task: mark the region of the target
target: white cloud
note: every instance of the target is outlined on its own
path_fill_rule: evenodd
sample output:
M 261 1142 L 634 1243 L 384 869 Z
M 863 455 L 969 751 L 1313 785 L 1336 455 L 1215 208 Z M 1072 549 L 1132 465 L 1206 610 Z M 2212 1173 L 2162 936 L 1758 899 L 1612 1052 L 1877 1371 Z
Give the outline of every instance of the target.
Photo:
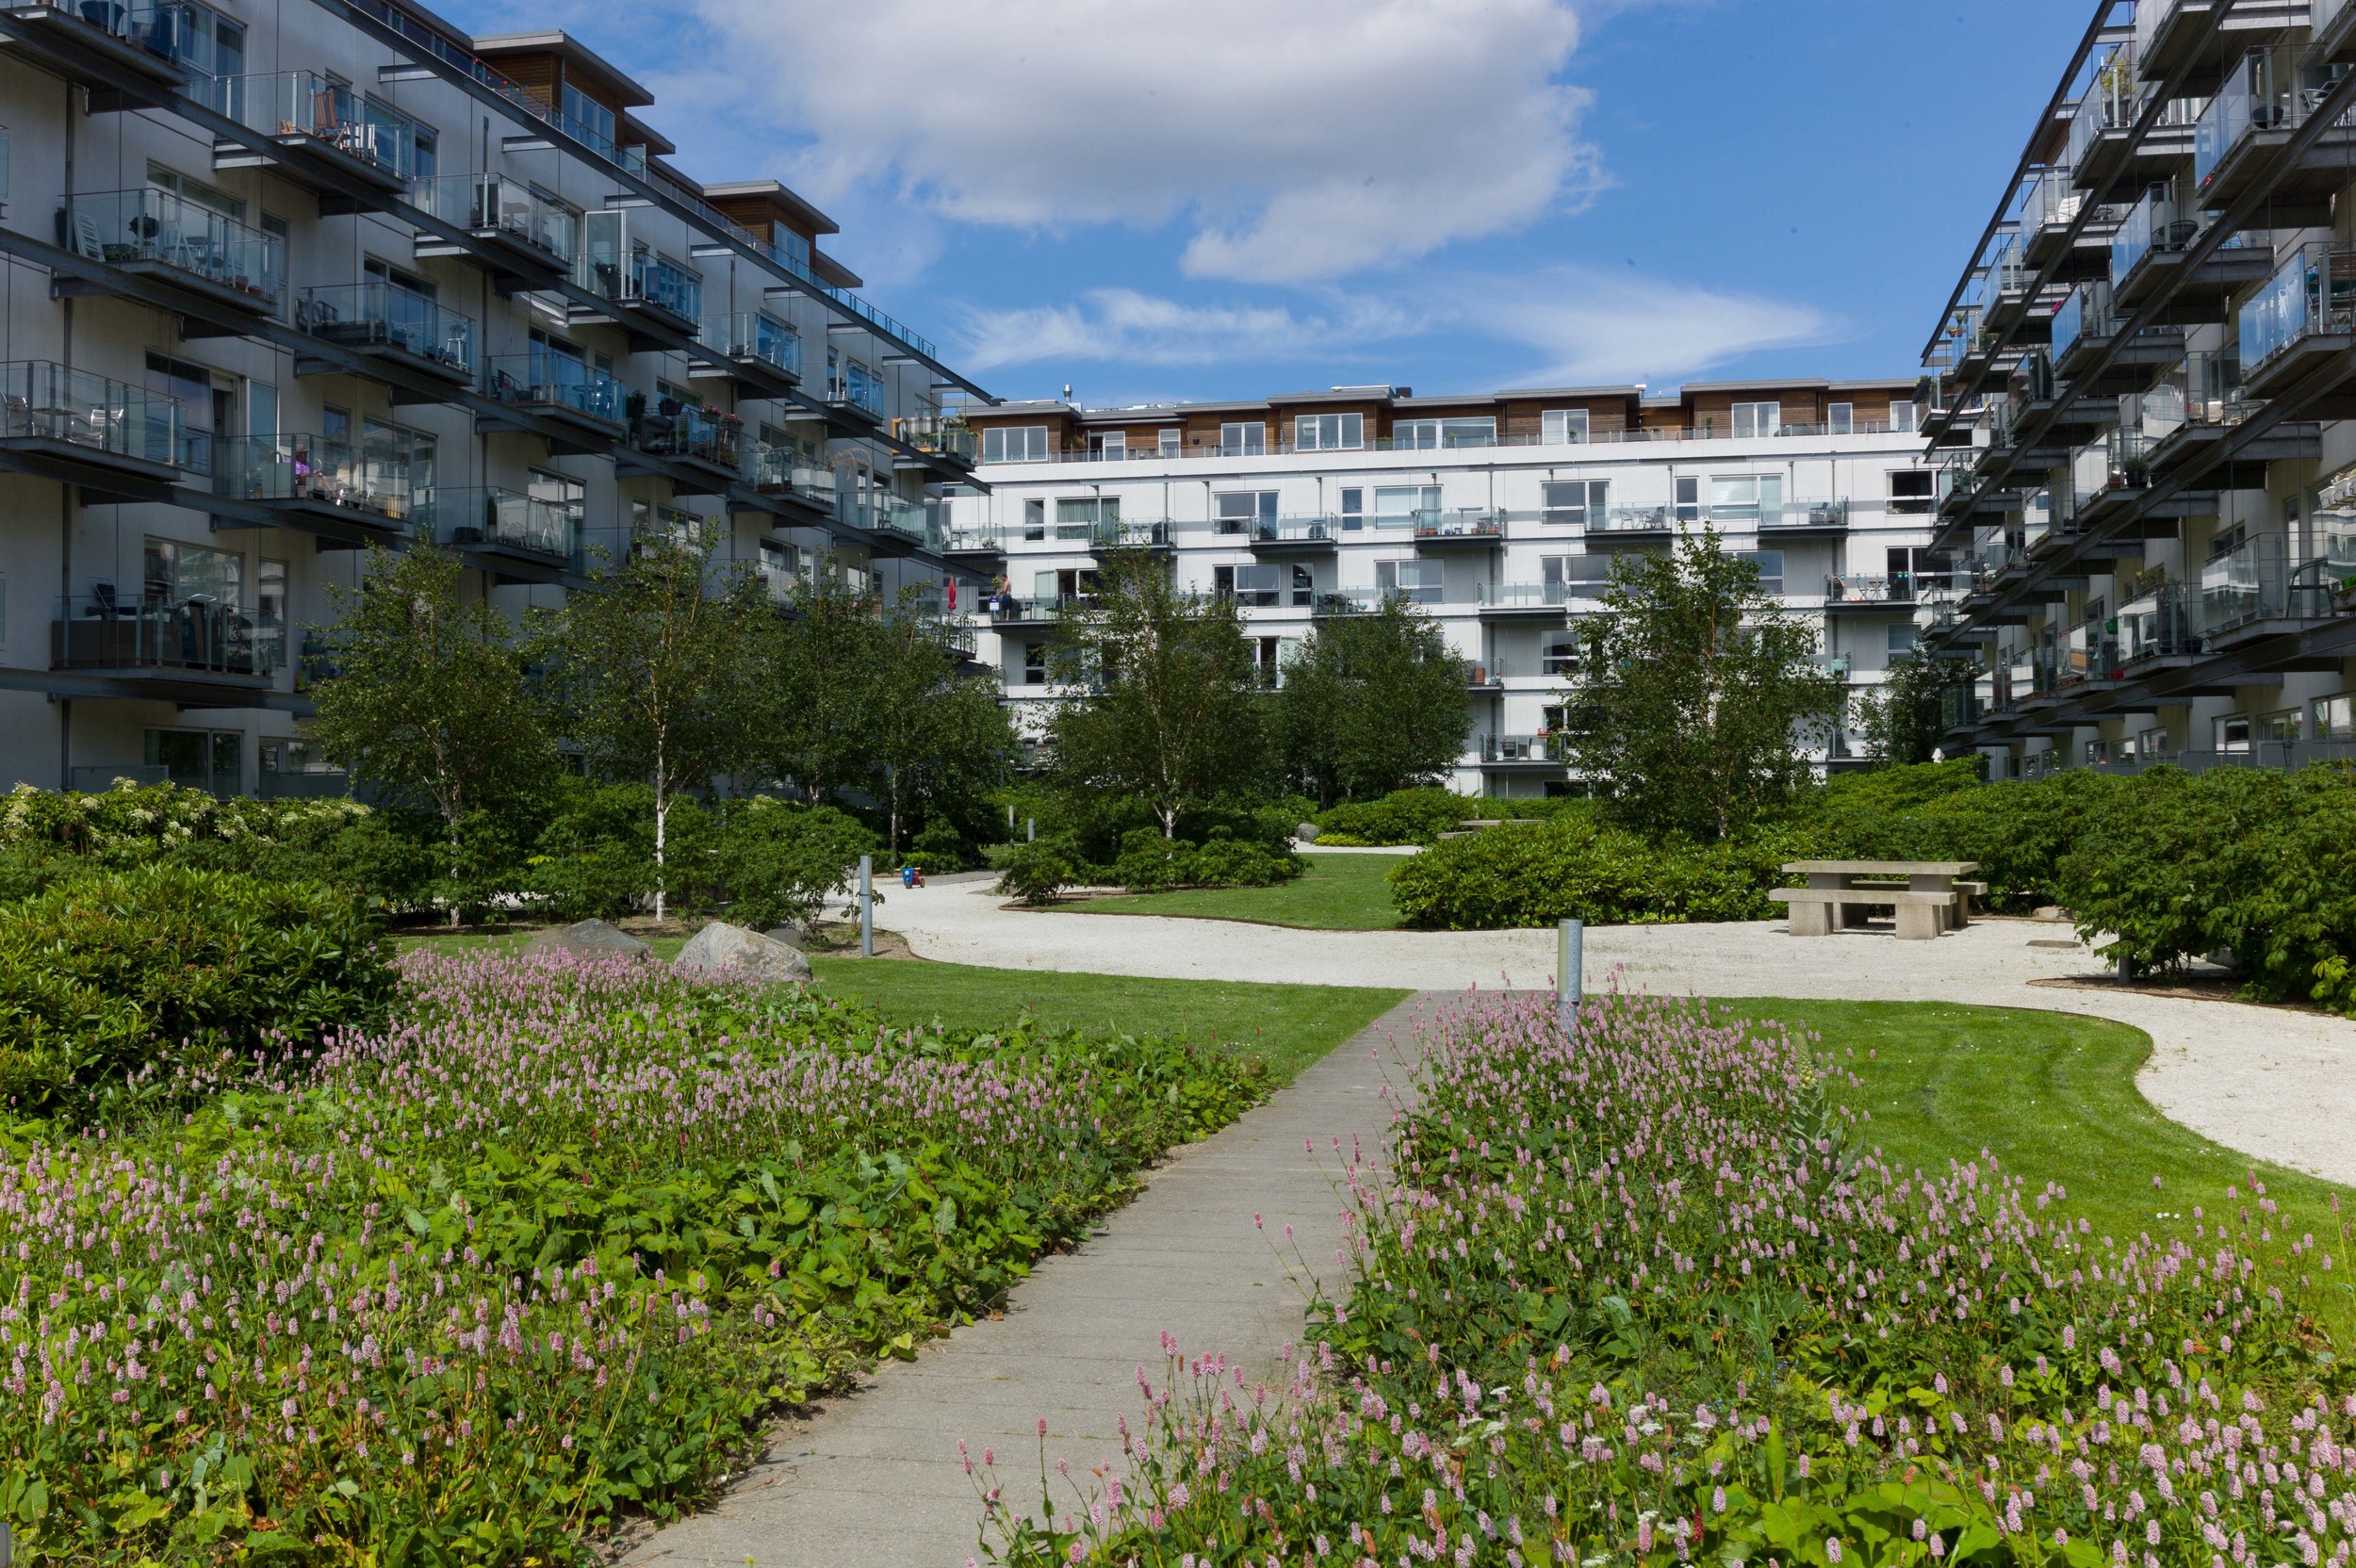
M 962 359 L 979 374 L 1010 366 L 1108 362 L 1145 366 L 1261 365 L 1288 361 L 1346 361 L 1374 365 L 1421 340 L 1475 338 L 1522 352 L 1529 368 L 1512 378 L 1521 384 L 1668 384 L 1761 350 L 1826 340 L 1835 329 L 1829 318 L 1808 306 L 1666 282 L 1618 278 L 1607 272 L 1561 268 L 1520 276 L 1457 276 L 1424 281 L 1413 301 L 1358 294 L 1338 299 L 1324 312 L 1303 314 L 1284 305 L 1185 303 L 1123 288 L 1090 290 L 1078 304 L 967 314 Z
M 1581 201 L 1601 185 L 1594 154 L 1576 135 L 1587 94 L 1557 80 L 1580 36 L 1570 0 L 1207 0 L 1186 7 L 1149 7 L 1120 0 L 697 0 L 700 13 L 728 49 L 746 110 L 809 142 L 794 176 L 823 200 L 885 180 L 943 218 L 1044 231 L 1108 221 L 1151 227 L 1181 218 L 1194 227 L 1183 264 L 1192 276 L 1295 283 L 1415 258 L 1455 240 L 1500 232 Z

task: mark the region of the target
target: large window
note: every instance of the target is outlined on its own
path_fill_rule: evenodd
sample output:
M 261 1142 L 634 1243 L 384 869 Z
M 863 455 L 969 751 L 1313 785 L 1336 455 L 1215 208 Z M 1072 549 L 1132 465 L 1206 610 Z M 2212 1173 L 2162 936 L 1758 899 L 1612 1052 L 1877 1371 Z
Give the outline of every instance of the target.
M 616 156 L 617 118 L 614 110 L 591 98 L 567 82 L 562 91 L 562 115 L 564 130 L 611 160 Z
M 245 559 L 243 553 L 152 537 L 146 539 L 143 554 L 144 596 L 149 604 L 178 605 L 196 598 L 226 607 L 245 608 L 244 579 Z
M 1890 469 L 1888 474 L 1887 510 L 1893 514 L 1929 514 L 1934 509 L 1934 473 L 1928 468 Z
M 1846 402 L 1835 402 L 1827 406 L 1826 425 L 1828 433 L 1837 434 L 1850 434 L 1855 433 L 1854 404 Z
M 1363 415 L 1356 413 L 1298 416 L 1295 427 L 1295 445 L 1299 451 L 1357 449 L 1363 447 Z
M 1677 477 L 1673 482 L 1675 521 L 1681 524 L 1697 523 L 1700 519 L 1700 482 L 1698 477 Z
M 1225 423 L 1220 426 L 1220 451 L 1222 455 L 1266 455 L 1267 427 L 1260 422 L 1247 423 Z
M 1763 594 L 1779 596 L 1784 592 L 1783 553 L 1778 550 L 1734 551 L 1738 559 L 1752 563 L 1759 570 L 1759 587 Z
M 1580 634 L 1575 630 L 1565 631 L 1546 631 L 1542 642 L 1541 673 L 1546 677 L 1568 678 L 1578 675 L 1580 663 Z
M 1601 519 L 1608 501 L 1608 482 L 1600 481 L 1546 482 L 1543 487 L 1542 521 L 1547 524 L 1584 526 Z
M 1398 421 L 1394 427 L 1393 445 L 1396 449 L 1431 449 L 1492 447 L 1496 444 L 1496 420 L 1494 416 L 1417 419 Z
M 982 454 L 984 463 L 1043 462 L 1049 458 L 1048 426 L 1039 425 L 987 429 L 983 433 Z
M 1441 487 L 1437 485 L 1386 486 L 1375 489 L 1375 518 L 1378 528 L 1406 528 L 1414 526 L 1422 515 L 1437 514 L 1441 505 Z
M 1431 604 L 1441 602 L 1444 583 L 1443 563 L 1435 561 L 1387 561 L 1376 563 L 1378 593 L 1385 597 L 1395 596 L 1410 602 Z
M 1117 525 L 1121 518 L 1121 502 L 1119 498 L 1086 497 L 1082 498 L 1059 498 L 1055 502 L 1055 539 L 1067 542 L 1091 540 L 1099 525 Z
M 1126 433 L 1118 431 L 1091 433 L 1088 437 L 1088 453 L 1093 460 L 1124 461 L 1127 455 Z
M 1777 434 L 1780 429 L 1780 405 L 1775 402 L 1737 402 L 1732 405 L 1733 435 L 1738 438 L 1770 436 Z
M 149 768 L 162 767 L 170 781 L 224 794 L 236 793 L 242 789 L 243 734 L 233 731 L 208 730 L 149 729 L 145 731 L 144 762 Z
M 1182 454 L 1182 431 L 1175 427 L 1166 427 L 1157 432 L 1157 455 L 1164 458 L 1175 458 Z
M 1590 412 L 1582 410 L 1546 410 L 1542 415 L 1542 441 L 1547 445 L 1584 444 L 1590 440 Z
M 1772 475 L 1714 476 L 1710 482 L 1710 517 L 1714 523 L 1741 528 L 1755 528 L 1763 523 L 1771 525 L 1781 521 L 1783 501 L 1783 476 Z
M 1274 608 L 1281 604 L 1287 575 L 1285 567 L 1275 564 L 1220 565 L 1214 568 L 1214 587 L 1219 596 L 1230 597 L 1245 607 Z
M 1366 489 L 1361 487 L 1345 487 L 1339 490 L 1341 529 L 1348 531 L 1359 531 L 1366 526 Z
M 1609 554 L 1598 555 L 1549 556 L 1541 559 L 1542 580 L 1547 591 L 1546 597 L 1550 602 L 1599 597 L 1610 584 L 1615 556 Z
M 1259 523 L 1273 523 L 1278 514 L 1279 491 L 1252 491 L 1219 493 L 1214 496 L 1215 529 L 1219 534 L 1252 536 Z
M 1892 433 L 1913 433 L 1919 429 L 1919 405 L 1911 400 L 1893 400 L 1890 408 L 1889 427 Z

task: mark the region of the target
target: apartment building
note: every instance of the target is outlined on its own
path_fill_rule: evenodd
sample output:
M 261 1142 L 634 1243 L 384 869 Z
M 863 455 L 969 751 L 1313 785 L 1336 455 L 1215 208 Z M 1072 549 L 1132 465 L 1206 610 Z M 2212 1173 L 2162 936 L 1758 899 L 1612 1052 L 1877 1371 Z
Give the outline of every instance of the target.
M 1971 663 L 1975 684 L 1953 695 L 1948 719 L 1955 744 L 1986 752 L 1999 776 L 2073 767 L 2283 765 L 2356 754 L 2356 0 L 2100 0 L 2050 102 L 2021 107 L 2024 151 L 1928 347 L 1925 427 L 1938 472 L 1938 543 L 1962 564 L 1957 586 L 1921 612 L 1926 646 Z
M 1451 779 L 1461 793 L 1525 796 L 1570 788 L 1557 730 L 1562 693 L 1578 675 L 1577 618 L 1595 607 L 1620 553 L 1664 550 L 1707 523 L 1753 559 L 1784 605 L 1821 623 L 1823 659 L 1857 687 L 1877 681 L 1893 653 L 1913 644 L 1918 598 L 1947 568 L 1930 547 L 1933 472 L 1922 463 L 1913 381 L 1696 384 L 1659 397 L 1639 386 L 1557 388 L 1442 399 L 1390 385 L 1336 387 L 1251 401 L 1086 409 L 1065 401 L 1005 404 L 970 413 L 990 492 L 951 500 L 947 554 L 1002 583 L 973 612 L 984 667 L 994 667 L 1032 732 L 1055 697 L 1044 657 L 1058 612 L 1089 593 L 1104 550 L 1137 547 L 1165 553 L 1183 583 L 1238 601 L 1268 682 L 1278 683 L 1288 652 L 1322 619 L 1366 612 L 1393 594 L 1424 606 L 1466 664 L 1473 737 Z
M 701 518 L 782 598 L 796 576 L 827 562 L 884 587 L 944 591 L 959 569 L 939 550 L 942 495 L 975 485 L 970 434 L 941 400 L 983 398 L 924 336 L 861 300 L 857 277 L 825 249 L 837 225 L 793 191 L 767 180 L 701 186 L 671 164 L 676 149 L 645 119 L 653 98 L 623 70 L 561 31 L 474 39 L 406 1 L 8 0 L 0 9 L 0 237 L 7 306 L 0 353 L 0 783 L 95 787 L 119 775 L 274 794 L 340 790 L 300 734 L 319 661 L 303 645 L 372 545 L 434 541 L 461 552 L 473 591 L 512 611 L 557 600 L 603 554 Z

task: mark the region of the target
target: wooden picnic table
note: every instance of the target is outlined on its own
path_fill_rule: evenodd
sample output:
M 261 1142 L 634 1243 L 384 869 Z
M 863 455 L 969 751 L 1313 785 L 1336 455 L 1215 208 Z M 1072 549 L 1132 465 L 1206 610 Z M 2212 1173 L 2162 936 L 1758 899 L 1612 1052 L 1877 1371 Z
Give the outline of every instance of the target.
M 1890 906 L 1896 911 L 1897 936 L 1902 939 L 1934 939 L 1943 932 L 1969 924 L 1969 894 L 1986 890 L 1961 881 L 1978 869 L 1978 862 L 1846 861 L 1797 861 L 1781 867 L 1785 874 L 1806 875 L 1806 888 L 1773 890 L 1769 897 L 1790 906 L 1790 933 L 1795 937 L 1830 936 L 1836 928 L 1861 925 L 1873 906 Z

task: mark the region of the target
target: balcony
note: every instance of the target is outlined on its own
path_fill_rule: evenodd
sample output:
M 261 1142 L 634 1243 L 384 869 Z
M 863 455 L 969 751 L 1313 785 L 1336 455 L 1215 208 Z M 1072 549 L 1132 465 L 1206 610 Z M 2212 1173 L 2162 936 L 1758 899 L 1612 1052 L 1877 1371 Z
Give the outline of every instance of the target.
M 937 550 L 941 537 L 938 508 L 887 495 L 875 495 L 864 511 L 864 525 L 884 543 L 897 547 Z
M 1759 508 L 1757 525 L 1761 533 L 1771 533 L 1785 537 L 1812 535 L 1824 536 L 1845 534 L 1850 523 L 1850 502 L 1843 500 L 1794 501 L 1779 505 L 1766 504 Z M 1713 515 L 1721 509 L 1713 509 Z
M 1528 621 L 1549 625 L 1562 625 L 1572 602 L 1598 598 L 1609 586 L 1607 580 L 1587 580 L 1569 581 L 1558 580 L 1530 583 L 1482 583 L 1478 586 L 1479 619 L 1484 622 Z
M 547 499 L 498 486 L 475 488 L 440 488 L 420 494 L 415 525 L 420 535 L 478 557 L 490 557 L 546 573 L 560 569 L 581 570 L 584 512 L 581 502 Z
M 829 374 L 825 399 L 832 409 L 850 417 L 854 422 L 871 425 L 880 424 L 886 416 L 886 391 L 882 381 L 859 365 L 846 363 L 838 367 Z
M 1090 602 L 1088 596 L 1021 596 L 1006 593 L 989 597 L 983 603 L 983 611 L 993 626 L 1004 628 L 1041 628 L 1055 625 L 1067 610 L 1085 608 Z
M 111 674 L 155 683 L 158 697 L 188 686 L 257 692 L 268 687 L 285 661 L 285 628 L 263 623 L 250 607 L 225 605 L 208 595 L 193 595 L 175 600 L 122 604 L 111 591 L 57 600 L 52 626 L 51 670 Z
M 1564 736 L 1553 734 L 1489 734 L 1479 737 L 1480 761 L 1485 771 L 1506 771 L 1528 769 L 1559 770 L 1566 763 L 1569 749 Z
M 2310 0 L 2312 41 L 2326 59 L 2335 61 L 2356 60 L 2356 0 Z
M 411 204 L 466 237 L 466 244 L 428 231 L 417 232 L 414 253 L 420 259 L 446 257 L 470 258 L 487 266 L 495 277 L 536 287 L 548 287 L 569 276 L 575 267 L 581 222 L 580 210 L 536 191 L 527 183 L 497 173 L 447 175 L 417 179 L 410 188 Z
M 2081 188 L 2106 191 L 2126 161 L 2131 133 L 2142 112 L 2147 90 L 2138 74 L 2136 55 L 2132 42 L 2115 46 L 2098 60 L 2087 87 L 2077 102 L 2067 135 L 2064 160 Z
M 1275 558 L 1333 555 L 1337 549 L 1339 524 L 1335 518 L 1327 516 L 1261 519 L 1251 528 L 1249 545 L 1255 557 Z
M 681 467 L 717 486 L 714 490 L 680 489 L 679 494 L 712 494 L 733 484 L 743 476 L 742 421 L 712 409 L 698 410 L 679 407 L 665 400 L 654 413 L 635 412 L 629 417 L 627 443 L 630 450 L 665 461 L 664 472 L 677 482 L 685 482 L 679 471 Z
M 172 41 L 181 6 L 153 0 L 17 0 L 0 12 L 0 23 L 11 43 L 9 53 L 45 68 L 90 91 L 91 113 L 167 106 L 188 80 L 188 71 L 173 61 Z
M 413 519 L 414 500 L 409 466 L 404 460 L 385 452 L 307 434 L 286 434 L 215 441 L 214 446 L 214 492 L 223 498 L 258 504 L 278 516 L 282 525 L 325 531 L 325 536 L 344 543 L 362 543 L 407 534 Z
M 445 380 L 455 385 L 472 384 L 476 374 L 474 321 L 402 286 L 383 281 L 305 289 L 297 306 L 296 324 L 317 336 L 403 370 Z
M 2061 646 L 2057 683 L 2064 690 L 2115 682 L 2126 678 L 2118 623 L 2107 619 L 2089 619 L 2072 627 Z
M 1845 683 L 1851 679 L 1853 673 L 1853 655 L 1845 653 L 1808 655 L 1808 662 L 1820 673 L 1837 681 Z
M 1666 539 L 1676 536 L 1678 527 L 1677 515 L 1671 507 L 1615 507 L 1608 508 L 1599 518 L 1591 508 L 1587 531 L 1589 534 L 1604 534 L 1631 540 Z
M 1904 573 L 1893 575 L 1838 574 L 1825 579 L 1824 592 L 1825 609 L 1869 612 L 1905 610 L 1915 604 L 1919 590 L 1933 582 L 1945 583 L 1948 580 L 1944 574 L 1917 576 Z
M 255 317 L 278 312 L 286 297 L 286 257 L 283 240 L 155 187 L 71 196 L 61 204 L 57 219 L 59 246 L 84 257 L 201 301 L 198 313 L 208 316 L 222 310 Z
M 2299 247 L 2239 314 L 2239 352 L 2248 395 L 2264 400 L 2278 397 L 2356 345 L 2356 248 L 2315 241 Z
M 2121 607 L 2118 619 L 2120 667 L 2131 670 L 2159 660 L 2195 656 L 2204 649 L 2201 633 L 2201 596 L 2185 585 L 2161 580 L 2148 586 Z
M 215 142 L 215 168 L 264 167 L 295 179 L 352 210 L 380 210 L 391 200 L 406 196 L 419 171 L 420 128 L 407 118 L 357 91 L 351 84 L 319 73 L 301 70 L 212 80 L 213 107 L 267 137 L 276 152 L 266 156 L 235 140 Z
M 702 280 L 698 274 L 629 236 L 629 220 L 635 213 L 607 209 L 584 214 L 582 251 L 576 267 L 576 285 L 611 305 L 610 318 L 625 327 L 644 326 L 655 335 L 641 337 L 633 335 L 633 347 L 641 351 L 667 347 L 673 340 L 695 337 L 702 326 Z M 578 319 L 593 319 L 575 311 Z
M 2310 216 L 2294 210 L 2302 198 L 2317 207 L 2313 221 L 2329 222 L 2328 198 L 2344 182 L 2348 157 L 2356 143 L 2345 117 L 2293 166 L 2284 167 L 2284 154 L 2294 134 L 2320 108 L 2348 67 L 2330 61 L 2313 45 L 2282 45 L 2251 50 L 2228 70 L 2223 83 L 2200 118 L 2195 132 L 2194 176 L 2201 204 L 2218 209 L 2263 187 L 2278 207 L 2267 220 L 2273 227 L 2299 227 Z
M 695 339 L 707 351 L 744 370 L 766 373 L 763 379 L 781 378 L 788 385 L 798 382 L 802 368 L 802 348 L 799 335 L 767 313 L 752 312 L 704 318 Z M 699 363 L 690 365 L 690 378 L 724 376 L 728 372 Z
M 612 375 L 568 356 L 545 352 L 490 357 L 485 364 L 485 393 L 494 400 L 567 430 L 588 443 L 578 449 L 599 452 L 628 434 L 626 389 Z
M 1312 606 L 1313 618 L 1337 618 L 1380 613 L 1390 596 L 1378 593 L 1355 592 L 1329 592 L 1317 595 Z
M 978 460 L 978 442 L 975 433 L 961 417 L 935 414 L 905 416 L 892 420 L 892 435 L 921 452 L 942 459 L 960 468 L 971 469 Z
M 1505 542 L 1505 514 L 1484 509 L 1460 509 L 1449 511 L 1418 511 L 1414 517 L 1414 539 L 1417 550 L 1484 549 L 1498 547 Z
M 2201 624 L 2209 651 L 2217 651 L 2255 635 L 2272 635 L 2283 629 L 2281 623 L 2317 621 L 2332 612 L 2335 581 L 2328 557 L 2298 564 L 2293 563 L 2286 535 L 2267 534 L 2242 541 L 2230 549 L 2213 554 L 2201 569 Z
M 941 546 L 942 555 L 954 564 L 993 572 L 1003 571 L 1006 555 L 1004 536 L 996 527 L 985 526 L 949 530 Z
M 182 406 L 175 399 L 49 362 L 28 361 L 0 364 L 0 467 L 84 487 L 94 494 L 161 500 L 161 488 L 179 481 L 181 460 L 189 453 Z

